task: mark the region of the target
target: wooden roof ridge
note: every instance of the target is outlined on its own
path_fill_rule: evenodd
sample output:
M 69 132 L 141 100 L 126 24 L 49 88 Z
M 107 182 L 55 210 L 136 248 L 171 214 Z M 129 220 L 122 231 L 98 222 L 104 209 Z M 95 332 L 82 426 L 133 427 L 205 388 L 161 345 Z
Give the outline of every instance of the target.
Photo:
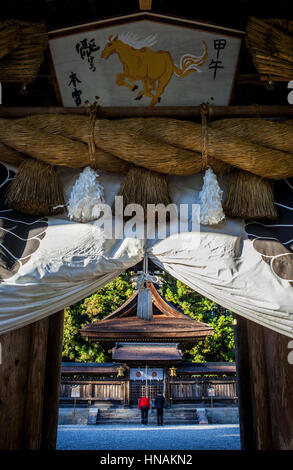
M 170 317 L 178 317 L 187 319 L 192 320 L 192 319 L 163 298 L 160 294 L 156 288 L 153 283 L 150 283 L 150 290 L 151 290 L 154 301 L 154 305 L 163 313 L 167 316 Z
M 190 317 L 186 315 L 164 299 L 160 294 L 152 282 L 148 283 L 151 291 L 154 304 L 158 309 L 161 312 L 168 317 L 178 317 L 192 320 Z M 113 312 L 101 320 L 102 321 L 110 320 L 110 319 L 126 317 L 131 316 L 135 310 L 137 306 L 138 296 L 138 290 L 118 308 Z
M 115 318 L 124 317 L 128 316 L 133 313 L 137 306 L 137 303 L 138 291 L 137 291 L 132 294 L 132 296 L 128 299 L 119 307 L 113 312 L 107 316 L 102 320 L 106 320 Z

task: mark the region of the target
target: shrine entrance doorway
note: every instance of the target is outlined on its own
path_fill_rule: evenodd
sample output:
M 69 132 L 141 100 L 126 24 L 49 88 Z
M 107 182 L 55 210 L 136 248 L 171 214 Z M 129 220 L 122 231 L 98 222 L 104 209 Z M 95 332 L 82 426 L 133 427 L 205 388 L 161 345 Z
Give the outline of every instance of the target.
M 137 405 L 139 400 L 143 396 L 148 396 L 152 402 L 155 400 L 156 396 L 159 392 L 164 392 L 164 369 L 159 367 L 150 367 L 146 366 L 144 367 L 138 367 L 130 369 L 130 405 L 133 406 Z

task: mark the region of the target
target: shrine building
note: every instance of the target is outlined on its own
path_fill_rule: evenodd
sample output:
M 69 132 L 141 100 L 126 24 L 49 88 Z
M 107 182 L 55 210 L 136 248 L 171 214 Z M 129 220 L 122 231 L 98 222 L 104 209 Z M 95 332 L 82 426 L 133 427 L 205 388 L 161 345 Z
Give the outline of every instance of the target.
M 171 387 L 170 383 L 184 373 L 191 375 L 199 373 L 199 368 L 197 364 L 183 362 L 183 353 L 196 345 L 198 341 L 213 334 L 213 329 L 207 324 L 192 319 L 166 301 L 160 294 L 152 282 L 146 282 L 146 287 L 138 290 L 120 307 L 102 320 L 93 323 L 81 329 L 81 335 L 99 343 L 106 351 L 111 351 L 113 366 L 117 371 L 118 375 L 126 381 L 125 405 L 135 405 L 140 397 L 146 394 L 153 400 L 159 391 L 163 392 L 167 400 L 172 402 L 174 398 L 172 391 L 176 394 L 175 387 Z M 181 387 L 183 395 L 187 391 Z M 111 366 L 107 373 L 113 372 Z

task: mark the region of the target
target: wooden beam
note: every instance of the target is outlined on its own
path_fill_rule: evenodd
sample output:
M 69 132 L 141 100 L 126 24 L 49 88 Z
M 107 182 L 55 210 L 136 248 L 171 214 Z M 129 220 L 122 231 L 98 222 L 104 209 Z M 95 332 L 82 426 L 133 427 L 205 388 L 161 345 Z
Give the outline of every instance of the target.
M 152 6 L 152 0 L 139 0 L 139 9 L 142 10 L 149 10 L 147 11 L 151 10 Z
M 191 107 L 103 107 L 98 117 L 105 118 L 114 119 L 132 117 L 168 117 L 182 119 L 196 119 L 200 118 L 200 108 L 197 106 Z M 293 118 L 293 106 L 287 105 L 278 106 L 256 105 L 250 106 L 212 106 L 210 110 L 211 119 L 215 118 L 244 117 L 280 117 Z M 0 117 L 5 118 L 12 118 L 23 117 L 36 114 L 71 114 L 88 115 L 89 111 L 88 107 L 10 107 L 0 106 Z

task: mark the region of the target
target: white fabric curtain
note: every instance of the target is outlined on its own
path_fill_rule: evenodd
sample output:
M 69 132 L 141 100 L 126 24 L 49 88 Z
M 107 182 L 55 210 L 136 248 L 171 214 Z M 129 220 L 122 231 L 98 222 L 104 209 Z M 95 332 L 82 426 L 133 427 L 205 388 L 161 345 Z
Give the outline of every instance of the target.
M 40 319 L 76 302 L 95 292 L 128 268 L 133 266 L 143 259 L 145 249 L 152 260 L 169 273 L 203 295 L 238 314 L 269 328 L 293 338 L 293 289 L 290 282 L 280 278 L 263 259 L 260 253 L 255 250 L 245 230 L 243 221 L 227 219 L 226 222 L 213 227 L 202 227 L 195 233 L 187 232 L 161 240 L 156 239 L 143 241 L 130 236 L 120 240 L 105 238 L 103 230 L 95 221 L 87 224 L 71 222 L 66 215 L 48 219 L 43 233 L 31 231 L 27 240 L 38 243 L 26 259 L 19 261 L 19 270 L 1 281 L 0 286 L 0 334 L 23 326 Z M 169 177 L 170 192 L 173 202 L 179 205 L 185 203 L 194 204 L 198 203 L 198 195 L 202 185 L 202 175 L 196 175 L 188 177 Z M 14 229 L 25 222 L 16 220 L 14 214 L 1 210 L 0 215 L 0 236 L 2 231 L 2 241 L 8 236 L 19 243 L 19 238 Z M 112 205 L 122 179 L 119 175 L 102 173 L 100 181 L 104 186 L 106 203 Z M 61 174 L 67 199 L 79 172 L 63 170 Z M 225 179 L 220 179 L 220 185 L 225 191 Z
M 0 334 L 26 325 L 62 309 L 92 294 L 114 279 L 128 268 L 138 263 L 143 257 L 143 242 L 135 239 L 126 239 L 119 241 L 103 240 L 93 224 L 80 224 L 70 223 L 62 224 L 56 223 L 48 227 L 46 236 L 42 242 L 39 249 L 29 262 L 25 264 L 14 277 L 0 284 Z M 62 236 L 58 230 L 62 230 Z
M 289 283 L 280 279 L 272 273 L 270 266 L 263 261 L 261 257 L 254 249 L 250 240 L 246 239 L 242 243 L 235 237 L 223 237 L 219 234 L 202 234 L 200 246 L 194 250 L 188 250 L 176 251 L 175 241 L 165 240 L 152 246 L 149 250 L 149 256 L 158 266 L 196 291 L 237 314 L 287 336 L 293 337 L 293 315 L 292 311 L 293 299 L 293 290 Z

